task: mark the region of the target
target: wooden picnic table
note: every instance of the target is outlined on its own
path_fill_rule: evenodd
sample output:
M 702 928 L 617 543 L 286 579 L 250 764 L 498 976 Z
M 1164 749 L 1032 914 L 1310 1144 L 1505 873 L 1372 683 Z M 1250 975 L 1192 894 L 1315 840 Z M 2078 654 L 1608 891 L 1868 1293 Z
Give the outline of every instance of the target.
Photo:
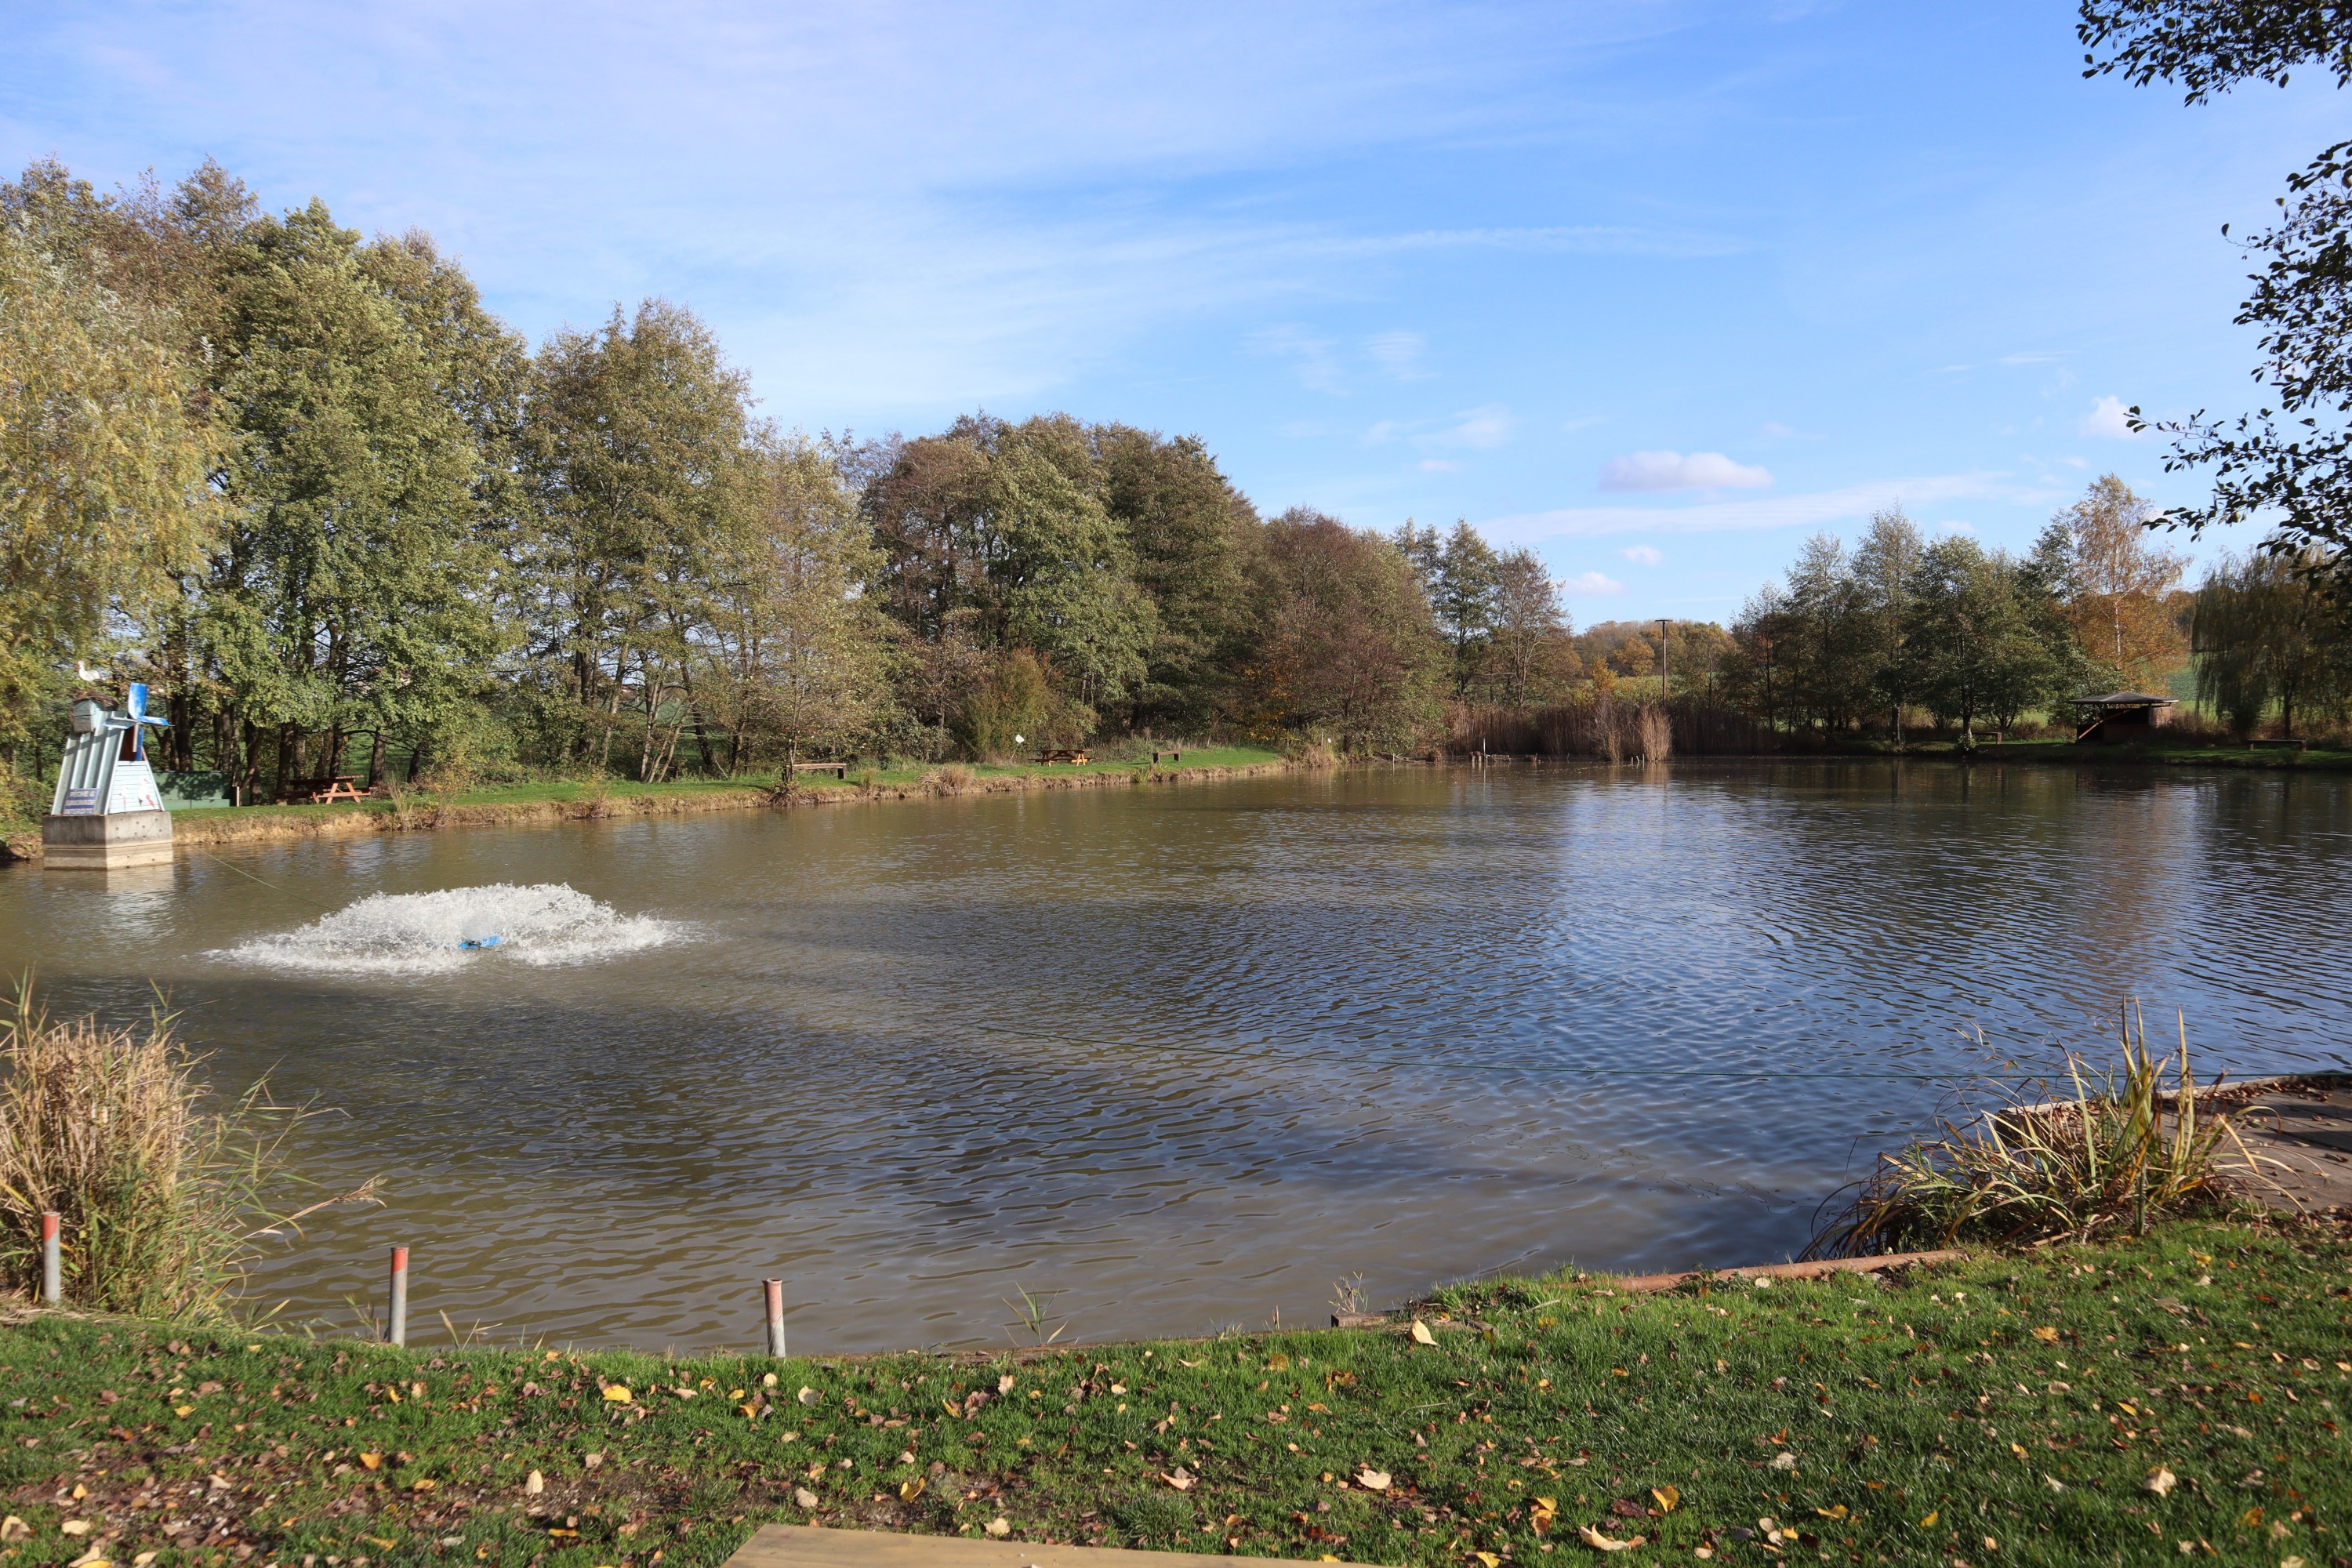
M 338 774 L 292 782 L 280 798 L 287 801 L 304 800 L 313 804 L 327 804 L 342 801 L 357 802 L 366 798 L 366 794 L 358 787 L 356 774 Z
M 1041 749 L 1036 754 L 1036 761 L 1041 764 L 1062 763 L 1072 763 L 1085 766 L 1091 761 L 1088 754 L 1084 749 L 1064 748 L 1052 749 Z

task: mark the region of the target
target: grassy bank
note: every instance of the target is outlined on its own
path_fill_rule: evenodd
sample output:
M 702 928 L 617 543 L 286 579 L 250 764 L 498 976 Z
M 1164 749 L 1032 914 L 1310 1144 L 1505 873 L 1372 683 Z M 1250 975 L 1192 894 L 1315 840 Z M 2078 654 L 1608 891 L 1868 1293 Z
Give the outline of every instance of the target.
M 1029 1351 L 1003 1356 L 664 1360 L 629 1353 L 387 1348 L 28 1314 L 0 1332 L 0 1477 L 10 1489 L 7 1562 L 269 1563 L 716 1563 L 763 1521 L 1371 1562 L 1479 1565 L 1591 1554 L 1582 1529 L 1680 1558 L 1951 1563 L 2172 1562 L 2184 1551 L 2238 1563 L 2325 1564 L 2352 1552 L 2352 1447 L 2340 1430 L 2352 1366 L 2352 1241 L 2341 1228 L 2274 1230 L 2180 1222 L 2139 1240 L 1970 1260 L 1895 1279 L 1691 1286 L 1667 1296 L 1626 1296 L 1602 1278 L 1497 1280 L 1446 1290 L 1421 1310 L 1433 1344 L 1395 1326 Z
M 772 773 L 730 779 L 694 779 L 651 784 L 615 781 L 552 780 L 443 793 L 417 792 L 348 803 L 189 809 L 173 812 L 174 837 L 183 844 L 214 844 L 430 829 L 446 826 L 513 825 L 635 816 L 684 816 L 773 807 L 776 775 Z M 1213 779 L 1287 767 L 1279 752 L 1261 748 L 1223 747 L 1184 752 L 1181 762 L 1101 761 L 1086 764 L 954 764 L 854 770 L 847 783 L 825 774 L 801 774 L 792 803 L 814 804 Z M 38 828 L 11 835 L 0 855 L 37 856 Z
M 2245 768 L 2283 771 L 2341 771 L 2352 769 L 2352 751 L 2315 745 L 2305 752 L 2274 746 L 2257 749 L 2219 742 L 2116 745 L 2077 744 L 2066 739 L 2042 738 L 1994 743 L 1983 741 L 1972 751 L 1964 751 L 1949 741 L 1909 742 L 1900 748 L 1884 740 L 1854 740 L 1822 752 L 1788 752 L 1781 755 L 1862 755 L 1985 761 L 2019 761 L 2034 763 Z

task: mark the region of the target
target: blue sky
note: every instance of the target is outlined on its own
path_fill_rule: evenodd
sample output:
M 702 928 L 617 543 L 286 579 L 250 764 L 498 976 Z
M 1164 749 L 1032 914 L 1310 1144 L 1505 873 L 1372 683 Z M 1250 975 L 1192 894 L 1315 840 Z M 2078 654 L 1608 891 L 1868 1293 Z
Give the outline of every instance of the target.
M 54 154 L 103 184 L 217 156 L 277 208 L 322 195 L 346 224 L 429 230 L 465 258 L 495 308 L 532 338 L 656 293 L 699 310 L 783 425 L 919 434 L 977 406 L 1011 417 L 1053 409 L 1202 436 L 1263 510 L 1311 503 L 1367 527 L 1469 519 L 1496 539 L 1537 546 L 1570 588 L 1578 621 L 1665 614 L 1725 619 L 1818 528 L 1853 536 L 1876 505 L 2014 546 L 2105 470 L 2164 502 L 2194 498 L 2195 481 L 2163 474 L 2159 442 L 2123 438 L 2117 408 L 2239 410 L 2252 398 L 2251 335 L 2230 323 L 2248 264 L 2218 228 L 2260 226 L 2288 171 L 2340 133 L 2343 104 L 2318 80 L 2185 110 L 2172 92 L 2082 80 L 2068 5 L 1778 3 L 1021 5 L 449 4 L 344 8 L 265 1 L 57 5 L 0 0 L 0 160 Z

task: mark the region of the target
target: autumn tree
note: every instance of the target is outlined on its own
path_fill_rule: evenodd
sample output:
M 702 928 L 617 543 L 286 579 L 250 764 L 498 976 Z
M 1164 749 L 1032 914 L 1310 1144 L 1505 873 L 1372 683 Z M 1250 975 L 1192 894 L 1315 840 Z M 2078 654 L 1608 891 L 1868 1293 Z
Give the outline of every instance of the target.
M 2147 689 L 2155 687 L 2182 662 L 2187 648 L 2168 596 L 2187 567 L 2185 559 L 2150 547 L 2146 531 L 2157 510 L 2112 474 L 2095 482 L 2082 499 L 2058 515 L 2072 543 L 2070 615 L 2083 648 L 2118 689 Z
M 1577 673 L 1578 662 L 1571 644 L 1572 627 L 1561 603 L 1559 586 L 1534 552 L 1521 548 L 1496 557 L 1490 638 L 1491 671 L 1496 696 L 1506 707 L 1521 708 L 1552 698 Z
M 728 773 L 781 754 L 786 765 L 806 753 L 842 755 L 886 737 L 893 716 L 888 677 L 894 647 L 887 619 L 862 588 L 879 568 L 878 552 L 832 463 L 813 443 L 761 428 L 743 457 L 742 493 L 730 510 L 718 546 L 707 643 L 700 638 L 681 679 L 724 733 Z
M 1328 732 L 1348 750 L 1391 750 L 1412 745 L 1435 718 L 1436 684 L 1443 668 L 1443 648 L 1412 567 L 1394 542 L 1307 509 L 1294 509 L 1267 525 L 1257 563 L 1253 608 L 1259 631 L 1249 671 L 1251 714 L 1261 732 Z

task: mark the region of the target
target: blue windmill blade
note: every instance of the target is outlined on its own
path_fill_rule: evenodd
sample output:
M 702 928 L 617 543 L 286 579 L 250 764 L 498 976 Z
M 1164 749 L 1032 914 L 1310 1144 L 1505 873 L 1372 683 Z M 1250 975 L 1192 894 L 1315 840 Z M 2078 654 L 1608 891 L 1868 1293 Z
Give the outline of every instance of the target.
M 147 713 L 148 688 L 146 684 L 134 682 L 129 685 L 126 708 L 133 735 L 133 760 L 144 761 L 143 727 L 151 725 L 162 728 L 169 728 L 168 721 L 150 717 Z

